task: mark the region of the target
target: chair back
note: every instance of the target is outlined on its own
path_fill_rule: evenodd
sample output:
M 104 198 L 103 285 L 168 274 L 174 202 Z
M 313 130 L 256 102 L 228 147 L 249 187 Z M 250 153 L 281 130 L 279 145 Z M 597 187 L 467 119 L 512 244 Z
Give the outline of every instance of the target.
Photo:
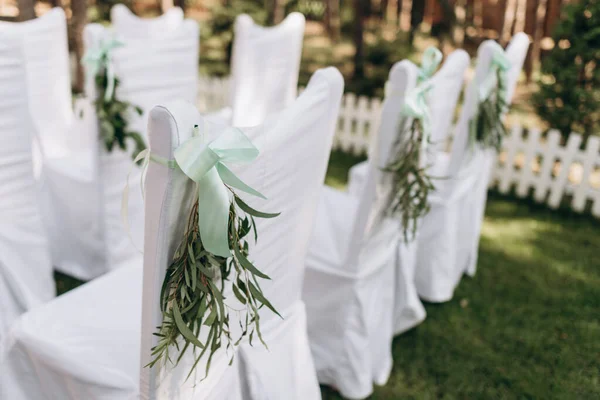
M 487 74 L 494 52 L 499 49 L 503 51 L 499 44 L 492 40 L 487 40 L 480 45 L 478 51 L 474 77 L 467 87 L 464 104 L 456 127 L 454 140 L 452 145 L 450 165 L 450 170 L 452 174 L 456 174 L 464 164 L 469 161 L 465 157 L 469 144 L 469 121 L 476 115 L 479 104 L 478 103 L 477 89 L 479 84 Z M 506 50 L 506 55 L 510 63 L 510 68 L 507 74 L 506 103 L 510 105 L 516 86 L 527 52 L 529 45 L 529 39 L 527 35 L 523 33 L 519 33 L 514 35 Z
M 0 30 L 0 89 L 2 96 L 0 103 L 0 201 L 0 311 L 0 344 L 4 332 L 15 318 L 23 312 L 52 298 L 55 294 L 51 263 L 46 232 L 42 224 L 40 211 L 38 187 L 33 175 L 32 138 L 34 131 L 30 98 L 28 92 L 28 61 L 23 43 L 27 39 L 18 33 L 8 33 Z
M 110 14 L 111 24 L 114 30 L 125 37 L 148 39 L 149 38 L 159 38 L 179 28 L 184 20 L 184 15 L 183 10 L 179 7 L 172 7 L 163 14 L 155 18 L 141 18 L 135 15 L 128 7 L 123 4 L 116 4 L 111 9 Z
M 256 244 L 250 243 L 250 258 L 260 270 L 270 276 L 272 280 L 260 282 L 265 295 L 285 318 L 286 310 L 300 300 L 304 263 L 321 183 L 324 177 L 343 88 L 343 78 L 335 68 L 327 68 L 314 74 L 305 92 L 288 108 L 266 120 L 262 126 L 241 129 L 261 152 L 253 164 L 241 166 L 229 165 L 235 174 L 246 183 L 266 196 L 267 200 L 250 198 L 238 193 L 252 206 L 267 212 L 282 212 L 276 219 L 256 219 L 259 238 Z M 142 325 L 142 365 L 146 365 L 151 359 L 150 349 L 156 344 L 156 339 L 152 334 L 162 321 L 159 296 L 165 273 L 182 238 L 192 205 L 194 185 L 181 171 L 151 162 L 147 172 Z M 200 116 L 191 104 L 178 103 L 165 107 L 157 107 L 151 111 L 149 126 L 151 153 L 174 161 L 174 151 L 192 135 L 194 125 L 205 126 L 209 123 Z M 193 358 L 184 356 L 179 366 L 171 372 L 142 369 L 141 388 L 142 398 L 173 398 L 173 390 L 193 390 L 194 378 L 183 384 Z M 266 341 L 268 327 L 281 319 L 268 310 L 261 310 L 261 324 Z M 225 356 L 225 363 L 212 364 L 209 376 L 225 369 L 229 359 Z M 226 296 L 235 308 L 241 308 L 234 296 Z M 208 394 L 216 388 L 203 386 L 214 383 L 201 383 Z M 211 132 L 219 132 L 228 127 L 212 127 Z M 198 380 L 204 376 L 203 369 L 199 366 Z M 145 393 L 158 393 L 153 396 L 143 397 Z
M 62 8 L 53 8 L 41 17 L 29 21 L 16 23 L 8 22 L 0 22 L 0 32 L 12 32 L 21 37 L 24 54 L 27 65 L 26 72 L 28 81 L 27 86 L 30 107 L 34 128 L 34 138 L 39 140 L 43 154 L 47 156 L 63 156 L 78 138 L 69 137 L 69 128 L 73 120 L 69 56 L 67 38 L 67 26 L 65 14 Z
M 128 116 L 128 130 L 140 133 L 147 143 L 146 127 L 149 111 L 156 105 L 177 99 L 192 101 L 196 98 L 198 71 L 199 36 L 197 23 L 186 19 L 178 29 L 158 38 L 125 38 L 117 33 L 116 38 L 122 40 L 124 46 L 113 50 L 112 57 L 115 73 L 119 80 L 119 86 L 115 93 L 120 99 L 142 108 L 143 113 L 140 117 L 132 112 Z M 111 269 L 140 256 L 139 251 L 143 246 L 144 209 L 140 181 L 141 170 L 136 168 L 130 175 L 130 195 L 128 212 L 133 244 L 122 223 L 121 210 L 121 194 L 132 163 L 131 154 L 133 147 L 131 142 L 128 152 L 124 152 L 117 148 L 109 154 L 100 143 L 99 170 L 102 201 L 101 220 L 104 225 L 107 261 Z M 91 49 L 114 34 L 98 24 L 91 24 L 85 27 L 84 35 L 86 46 Z M 87 91 L 94 98 L 96 90 L 93 83 L 93 77 L 87 77 Z
M 243 14 L 237 17 L 234 28 L 234 40 L 232 54 L 231 71 L 232 81 L 230 95 L 230 104 L 232 108 L 232 125 L 237 126 L 254 126 L 263 122 L 266 117 L 289 106 L 296 98 L 303 37 L 305 25 L 305 19 L 302 14 L 294 12 L 288 15 L 282 23 L 274 27 L 264 27 L 256 25 L 249 15 Z
M 357 260 L 360 254 L 362 246 L 369 238 L 377 234 L 385 222 L 383 215 L 388 204 L 392 187 L 392 183 L 390 175 L 382 171 L 392 160 L 395 155 L 390 153 L 403 138 L 400 131 L 401 113 L 407 92 L 416 87 L 418 74 L 418 67 L 407 59 L 395 64 L 391 69 L 389 75 L 389 89 L 383 104 L 381 120 L 378 135 L 369 153 L 368 169 L 363 191 L 360 200 L 347 255 L 348 265 L 357 268 L 359 264 L 351 260 Z M 406 123 L 410 124 L 412 120 L 407 118 Z
M 428 148 L 438 151 L 445 151 L 459 96 L 463 86 L 465 72 L 469 65 L 469 56 L 464 50 L 460 49 L 451 53 L 444 62 L 441 68 L 430 80 L 432 87 L 428 95 L 428 103 L 431 115 L 435 117 L 431 120 L 432 130 L 431 138 L 432 145 Z

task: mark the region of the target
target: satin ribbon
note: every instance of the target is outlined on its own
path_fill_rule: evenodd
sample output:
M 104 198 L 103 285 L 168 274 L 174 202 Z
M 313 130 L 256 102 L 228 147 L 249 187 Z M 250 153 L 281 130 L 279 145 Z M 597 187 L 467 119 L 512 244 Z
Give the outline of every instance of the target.
M 142 161 L 142 182 L 144 178 L 150 160 L 171 168 L 176 168 L 182 171 L 186 176 L 197 184 L 198 206 L 198 222 L 201 239 L 206 250 L 213 254 L 228 258 L 231 254 L 228 237 L 230 199 L 231 193 L 228 187 L 234 188 L 261 198 L 267 198 L 240 180 L 225 164 L 230 162 L 239 163 L 249 163 L 256 159 L 259 154 L 258 150 L 246 136 L 238 128 L 228 128 L 215 139 L 206 145 L 202 136 L 198 134 L 199 130 L 195 128 L 193 137 L 181 144 L 174 152 L 175 160 L 168 160 L 154 155 L 148 150 L 141 151 L 134 162 Z M 129 227 L 127 215 L 128 187 L 128 181 L 123 192 L 122 215 L 126 228 L 129 233 Z
M 432 77 L 435 72 L 438 68 L 442 60 L 443 56 L 442 52 L 438 48 L 431 46 L 426 49 L 423 55 L 420 68 L 419 66 L 417 80 L 417 84 L 423 83 Z M 394 88 L 389 80 L 385 82 L 384 89 L 384 97 L 388 97 L 393 92 Z
M 497 43 L 494 48 L 492 57 L 490 61 L 489 67 L 485 75 L 479 84 L 475 86 L 477 102 L 477 108 L 469 124 L 469 135 L 471 144 L 474 144 L 476 140 L 476 133 L 479 110 L 479 104 L 487 100 L 497 84 L 498 90 L 498 95 L 502 98 L 506 98 L 507 78 L 507 73 L 511 66 L 505 52 Z
M 112 50 L 124 46 L 124 43 L 114 38 L 112 38 L 105 40 L 103 39 L 98 47 L 88 49 L 83 57 L 81 61 L 86 67 L 88 76 L 94 79 L 99 71 L 103 68 L 106 68 L 107 80 L 107 87 L 104 96 L 104 101 L 110 101 L 113 95 L 115 86 L 115 78 L 114 67 L 112 61 Z
M 427 48 L 424 52 L 419 70 L 419 73 L 417 83 L 421 83 L 431 78 L 435 72 L 438 68 L 441 62 L 443 57 L 442 52 L 437 48 L 432 46 Z

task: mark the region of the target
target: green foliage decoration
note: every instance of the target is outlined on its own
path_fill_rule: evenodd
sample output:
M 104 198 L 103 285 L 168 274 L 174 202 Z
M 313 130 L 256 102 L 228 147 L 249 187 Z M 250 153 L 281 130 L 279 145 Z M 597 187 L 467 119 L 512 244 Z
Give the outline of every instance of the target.
M 428 173 L 428 166 L 421 163 L 423 133 L 420 120 L 414 118 L 410 124 L 404 117 L 399 124 L 401 131 L 393 148 L 396 153 L 393 159 L 383 170 L 391 174 L 393 181 L 392 185 L 394 189 L 391 196 L 390 205 L 387 211 L 389 216 L 398 217 L 402 224 L 403 236 L 406 243 L 414 240 L 418 226 L 418 222 L 431 210 L 428 200 L 429 193 L 434 190 L 433 179 Z
M 195 360 L 188 374 L 188 379 L 203 357 L 208 357 L 205 372 L 208 376 L 212 358 L 217 351 L 225 345 L 227 349 L 237 346 L 244 337 L 248 336 L 250 346 L 255 336 L 266 347 L 261 334 L 259 310 L 264 307 L 281 316 L 265 296 L 259 284 L 259 279 L 271 279 L 249 261 L 249 247 L 247 237 L 252 236 L 256 242 L 259 238 L 254 218 L 273 218 L 279 215 L 257 211 L 247 204 L 232 191 L 233 199 L 230 206 L 228 239 L 232 255 L 227 258 L 216 256 L 205 249 L 200 236 L 198 224 L 198 201 L 194 204 L 188 220 L 186 232 L 167 271 L 161 290 L 160 301 L 163 318 L 162 324 L 154 334 L 158 339 L 157 345 L 151 349 L 153 360 L 147 365 L 151 367 L 160 362 L 177 365 L 189 348 L 193 349 Z M 233 294 L 244 307 L 238 322 L 243 329 L 240 338 L 232 337 L 231 329 L 230 308 L 226 303 L 223 293 L 227 281 L 230 281 Z M 180 353 L 174 362 L 170 356 L 170 352 L 174 347 Z M 206 329 L 208 333 L 202 341 L 201 335 Z M 233 360 L 232 354 L 230 364 Z
M 500 151 L 503 139 L 506 135 L 507 131 L 502 117 L 509 107 L 503 94 L 506 92 L 505 84 L 505 80 L 501 78 L 501 71 L 497 71 L 496 85 L 492 89 L 488 97 L 479 103 L 477 114 L 470 122 L 470 130 L 471 142 L 475 141 L 480 144 L 483 148 L 493 148 L 497 151 Z
M 95 81 L 97 92 L 97 97 L 94 102 L 96 112 L 99 123 L 99 128 L 100 136 L 107 151 L 111 152 L 116 146 L 124 151 L 127 150 L 127 143 L 128 139 L 132 140 L 134 145 L 134 150 L 131 157 L 134 158 L 142 151 L 146 149 L 146 145 L 140 133 L 129 129 L 128 124 L 128 118 L 132 112 L 138 115 L 142 115 L 143 111 L 140 107 L 118 98 L 116 94 L 120 83 L 117 77 L 114 78 L 114 89 L 109 97 L 105 96 L 109 83 L 109 79 L 107 75 L 107 68 L 100 68 L 95 77 Z M 106 53 L 102 57 L 102 64 L 107 65 L 108 61 Z

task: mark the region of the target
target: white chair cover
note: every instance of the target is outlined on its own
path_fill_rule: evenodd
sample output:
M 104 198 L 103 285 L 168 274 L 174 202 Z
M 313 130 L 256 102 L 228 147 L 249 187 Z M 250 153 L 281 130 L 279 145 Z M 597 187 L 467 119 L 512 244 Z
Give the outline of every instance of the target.
M 95 400 L 145 399 L 168 400 L 241 400 L 237 363 L 228 369 L 229 358 L 221 354 L 213 358 L 209 377 L 203 381 L 205 365 L 199 364 L 195 374 L 189 380 L 185 380 L 193 359 L 191 351 L 175 369 L 163 368 L 160 380 L 153 371 L 143 367 L 149 362 L 149 343 L 158 323 L 149 321 L 159 314 L 159 293 L 153 280 L 163 277 L 187 221 L 193 184 L 182 172 L 151 163 L 147 174 L 146 233 L 144 268 L 135 263 L 112 272 L 62 296 L 24 315 L 15 325 L 5 344 L 7 352 L 0 365 L 0 398 L 15 400 L 45 399 L 78 400 L 84 399 Z M 199 119 L 197 112 L 188 102 L 177 102 L 167 109 L 158 107 L 151 113 L 149 128 L 152 152 L 173 160 L 173 150 L 185 139 L 190 137 L 193 126 Z
M 367 175 L 361 194 L 356 196 L 325 187 L 319 204 L 316 223 L 309 249 L 303 295 L 307 307 L 309 338 L 320 383 L 334 385 L 346 398 L 363 398 L 371 394 L 373 382 L 382 385 L 387 381 L 392 366 L 391 343 L 394 331 L 393 320 L 396 287 L 392 283 L 396 278 L 396 260 L 401 233 L 399 221 L 383 217 L 391 189 L 390 177 L 380 170 L 388 163 L 390 149 L 398 136 L 397 123 L 405 92 L 416 86 L 417 68 L 406 60 L 395 65 L 390 72 L 390 80 L 394 86 L 393 94 L 384 101 L 382 121 L 376 145 L 369 160 Z
M 110 12 L 111 24 L 115 32 L 126 37 L 146 39 L 153 38 L 160 38 L 166 33 L 172 32 L 180 27 L 184 19 L 184 14 L 182 9 L 178 7 L 172 7 L 163 14 L 155 18 L 141 18 L 135 15 L 128 7 L 123 4 L 117 4 L 112 7 Z
M 471 248 L 469 252 L 465 257 L 469 257 L 467 261 L 461 260 L 461 265 L 467 264 L 466 271 L 468 275 L 474 276 L 476 270 L 480 233 L 485 211 L 485 206 L 487 199 L 487 193 L 490 181 L 493 166 L 497 159 L 498 153 L 494 150 L 485 150 L 477 149 L 482 152 L 482 166 L 478 169 L 479 173 L 476 184 L 474 204 L 471 215 L 473 222 L 473 230 L 470 232 L 471 236 Z M 528 36 L 524 33 L 518 33 L 512 39 L 506 49 L 506 55 L 511 65 L 507 75 L 507 83 L 506 102 L 510 105 L 527 53 L 530 41 Z M 485 45 L 485 43 L 480 46 L 479 51 L 482 55 L 482 65 L 477 68 L 476 72 L 482 73 L 487 70 L 489 63 L 489 58 L 483 54 L 491 50 L 485 50 L 488 46 L 492 47 L 492 44 Z M 465 108 L 464 114 L 464 118 L 472 118 L 476 110 L 476 99 L 471 95 Z M 476 80 L 470 84 L 475 85 Z M 476 78 L 480 76 L 476 74 Z
M 476 223 L 474 218 L 479 218 L 479 227 L 481 222 L 487 189 L 487 178 L 495 155 L 487 155 L 483 150 L 468 151 L 468 131 L 469 121 L 475 113 L 477 105 L 473 83 L 481 80 L 487 70 L 496 42 L 488 41 L 480 46 L 475 76 L 474 80 L 467 91 L 465 105 L 457 126 L 450 156 L 445 163 L 438 163 L 439 173 L 449 177 L 438 183 L 437 190 L 431 198 L 432 210 L 424 219 L 418 246 L 419 248 L 415 281 L 419 295 L 426 300 L 434 302 L 442 302 L 450 300 L 461 278 L 473 251 L 474 241 L 478 240 L 479 230 L 475 233 Z M 511 60 L 513 66 L 509 74 L 508 94 L 512 95 L 527 47 L 525 47 L 522 60 Z M 486 177 L 485 189 L 478 189 L 482 174 Z
M 294 12 L 288 15 L 280 25 L 273 27 L 264 27 L 256 25 L 249 15 L 243 14 L 237 17 L 234 28 L 234 40 L 232 53 L 231 72 L 232 81 L 230 94 L 231 118 L 230 123 L 235 126 L 254 126 L 263 122 L 268 115 L 282 110 L 291 104 L 297 96 L 297 89 L 305 21 L 303 14 Z
M 131 166 L 131 153 L 117 149 L 107 154 L 103 143 L 96 141 L 94 158 L 96 167 L 93 179 L 86 180 L 69 174 L 60 168 L 48 167 L 56 171 L 51 178 L 58 190 L 52 190 L 52 205 L 55 211 L 51 226 L 61 229 L 53 244 L 59 259 L 58 266 L 62 271 L 82 279 L 89 280 L 134 259 L 141 263 L 139 251 L 143 245 L 143 209 L 140 186 L 140 170 L 135 168 L 130 177 L 131 193 L 129 212 L 133 245 L 124 227 L 121 216 L 121 193 Z M 161 102 L 179 98 L 191 101 L 195 100 L 197 85 L 197 65 L 199 46 L 198 24 L 187 19 L 178 29 L 153 39 L 131 38 L 121 38 L 126 45 L 113 51 L 113 61 L 116 74 L 121 81 L 116 94 L 122 99 L 141 107 L 144 111 L 143 116 L 131 115 L 128 128 L 145 136 L 145 126 L 149 110 Z M 85 27 L 84 36 L 86 47 L 91 48 L 97 46 L 112 33 L 98 24 L 92 24 Z M 87 133 L 97 138 L 98 134 L 94 110 L 89 109 L 92 121 Z M 86 92 L 90 98 L 96 97 L 92 78 L 87 78 Z M 65 231 L 60 223 L 65 220 L 74 222 L 71 230 Z M 77 229 L 83 226 L 94 227 L 89 230 Z
M 32 146 L 32 137 L 35 133 L 32 116 L 32 105 L 29 101 L 27 71 L 28 65 L 23 44 L 24 37 L 18 33 L 8 33 L 0 30 L 0 88 L 2 95 L 0 102 L 0 136 L 2 143 L 0 147 L 0 358 L 2 351 L 2 341 L 7 330 L 15 319 L 22 313 L 51 299 L 55 294 L 55 290 L 46 233 L 43 227 L 38 202 L 38 187 L 33 175 Z
M 242 180 L 266 196 L 269 200 L 257 202 L 254 198 L 244 199 L 259 209 L 282 213 L 278 218 L 266 220 L 258 218 L 259 241 L 250 251 L 256 266 L 273 279 L 260 282 L 266 296 L 283 317 L 283 321 L 269 310 L 261 310 L 261 333 L 269 348 L 265 349 L 260 343 L 244 344 L 240 350 L 245 391 L 243 397 L 252 400 L 269 400 L 274 399 L 304 400 L 321 399 L 307 335 L 305 307 L 301 297 L 306 254 L 318 201 L 321 184 L 324 179 L 343 90 L 343 78 L 336 68 L 327 68 L 318 71 L 313 75 L 306 89 L 290 107 L 267 119 L 262 127 L 247 130 L 247 134 L 262 153 L 250 168 L 235 168 L 235 172 Z
M 12 400 L 37 399 L 149 399 L 172 400 L 182 399 L 241 400 L 238 367 L 228 367 L 229 357 L 221 352 L 213 358 L 209 377 L 202 381 L 205 365 L 198 365 L 196 376 L 184 381 L 193 358 L 191 352 L 183 357 L 179 366 L 172 371 L 140 368 L 149 362 L 154 330 L 160 322 L 159 298 L 161 282 L 187 221 L 194 185 L 179 171 L 151 162 L 147 173 L 144 271 L 138 266 L 125 267 L 97 279 L 25 315 L 16 323 L 6 344 L 7 351 L 0 371 L 1 395 Z M 274 279 L 271 285 L 261 284 L 266 295 L 285 318 L 283 322 L 269 312 L 261 314 L 263 338 L 270 344 L 270 351 L 258 348 L 242 349 L 241 358 L 247 370 L 244 380 L 250 389 L 243 399 L 314 399 L 320 396 L 308 345 L 300 292 L 304 254 L 316 201 L 315 190 L 300 191 L 302 186 L 315 189 L 324 176 L 333 132 L 333 123 L 341 97 L 343 81 L 337 70 L 327 69 L 316 73 L 305 93 L 295 105 L 261 127 L 249 129 L 245 131 L 262 153 L 251 168 L 236 172 L 244 181 L 271 198 L 261 208 L 282 210 L 284 222 L 280 225 L 268 220 L 259 223 L 260 241 L 251 252 L 256 264 Z M 156 107 L 150 115 L 149 131 L 152 153 L 173 160 L 173 151 L 192 134 L 193 125 L 204 123 L 190 104 L 178 102 L 167 108 Z M 288 150 L 293 137 L 299 137 L 300 148 L 295 148 L 297 162 L 290 162 Z M 305 161 L 308 168 L 294 168 Z M 293 181 L 297 191 L 289 190 Z M 310 113 L 314 117 L 300 119 Z M 269 365 L 259 365 L 268 360 Z
M 463 82 L 464 74 L 470 59 L 464 50 L 458 50 L 450 54 L 440 70 L 430 80 L 432 87 L 428 96 L 428 102 L 432 123 L 432 144 L 428 149 L 428 160 L 432 164 L 430 172 L 432 176 L 439 177 L 445 176 L 449 157 L 444 151 L 449 134 L 450 127 Z M 417 258 L 417 244 L 422 228 L 418 228 L 415 241 L 408 243 L 401 240 L 397 262 L 396 285 L 396 297 L 394 311 L 394 333 L 399 334 L 421 323 L 425 317 L 425 311 L 418 297 L 414 281 Z M 359 195 L 362 191 L 367 168 L 365 162 L 351 168 L 350 175 L 349 192 L 354 195 Z M 389 115 L 390 121 L 385 121 L 380 128 L 380 132 L 384 129 L 397 130 L 400 104 L 396 104 Z M 388 97 L 400 95 L 392 90 Z M 390 81 L 391 87 L 397 84 Z M 385 101 L 393 102 L 392 98 Z M 436 181 L 437 186 L 441 181 Z

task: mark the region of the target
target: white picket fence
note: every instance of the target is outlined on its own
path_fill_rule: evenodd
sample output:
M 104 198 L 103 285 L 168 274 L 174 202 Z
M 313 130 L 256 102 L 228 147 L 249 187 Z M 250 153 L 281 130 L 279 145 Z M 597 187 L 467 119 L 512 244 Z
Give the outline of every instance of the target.
M 557 208 L 563 202 L 567 202 L 574 211 L 585 212 L 591 203 L 591 214 L 600 218 L 600 137 L 590 137 L 587 141 L 585 148 L 581 149 L 582 135 L 571 133 L 566 144 L 561 144 L 561 134 L 551 129 L 546 136 L 538 129 L 525 130 L 520 126 L 512 126 L 510 134 L 505 140 L 493 172 L 492 187 L 497 187 L 501 193 L 507 193 L 514 189 L 516 195 L 523 198 L 532 194 L 536 202 L 545 203 L 552 208 Z M 347 93 L 343 96 L 333 148 L 358 155 L 367 153 L 370 145 L 377 132 L 381 110 L 381 100 Z M 229 82 L 228 78 L 201 78 L 199 84 L 198 108 L 202 111 L 213 111 L 227 105 Z

